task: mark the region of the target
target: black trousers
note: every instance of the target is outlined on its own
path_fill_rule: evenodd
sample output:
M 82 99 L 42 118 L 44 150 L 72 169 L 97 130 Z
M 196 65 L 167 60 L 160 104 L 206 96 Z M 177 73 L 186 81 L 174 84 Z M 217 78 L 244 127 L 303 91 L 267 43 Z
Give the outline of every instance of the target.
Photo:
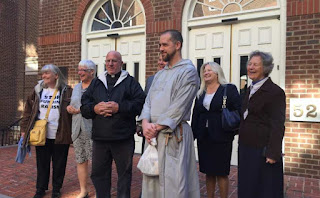
M 112 166 L 112 162 L 114 159 L 116 166 L 118 175 L 117 190 L 117 198 L 130 198 L 130 191 L 132 175 L 132 159 L 135 145 L 133 136 L 132 138 L 124 140 L 118 141 L 98 141 L 94 140 L 93 143 L 92 166 L 92 171 L 91 178 L 95 187 L 96 193 L 97 198 L 107 198 L 111 197 L 111 180 Z
M 36 146 L 36 150 L 37 172 L 37 181 L 36 188 L 39 190 L 48 190 L 48 186 L 50 174 L 50 165 L 52 159 L 52 166 L 53 172 L 52 181 L 53 191 L 58 191 L 61 189 L 64 179 L 68 153 L 69 149 L 69 144 L 54 144 L 55 139 L 46 139 L 46 143 L 45 146 Z

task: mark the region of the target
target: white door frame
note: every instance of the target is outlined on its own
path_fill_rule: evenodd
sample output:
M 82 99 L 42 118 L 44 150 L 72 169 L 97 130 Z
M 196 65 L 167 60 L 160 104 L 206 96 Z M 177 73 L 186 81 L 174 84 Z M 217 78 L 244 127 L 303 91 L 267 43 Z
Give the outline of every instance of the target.
M 144 49 L 141 49 L 143 54 L 146 55 L 146 31 L 145 24 L 131 27 L 127 27 L 119 29 L 102 30 L 98 31 L 91 32 L 91 29 L 94 16 L 98 10 L 107 0 L 101 1 L 103 0 L 96 0 L 91 3 L 87 10 L 83 19 L 81 33 L 81 59 L 88 59 L 89 55 L 88 51 L 89 49 L 89 41 L 96 39 L 106 39 L 108 36 L 108 34 L 117 34 L 121 37 L 122 36 L 141 35 L 143 37 L 142 41 L 142 45 Z M 135 135 L 135 152 L 141 153 L 141 146 L 142 138 Z M 143 60 L 142 63 L 139 74 L 139 79 L 144 80 L 145 78 L 146 68 L 145 64 L 146 60 Z M 143 5 L 139 0 L 135 0 L 140 6 L 143 15 L 146 23 L 145 11 Z
M 189 33 L 192 28 L 196 28 L 209 26 L 213 26 L 216 24 L 222 24 L 222 19 L 228 19 L 237 17 L 237 20 L 240 22 L 251 20 L 255 20 L 271 18 L 279 17 L 280 23 L 280 55 L 279 80 L 279 86 L 285 91 L 285 79 L 286 57 L 286 38 L 287 8 L 287 4 L 286 0 L 278 0 L 278 7 L 272 8 L 261 9 L 257 11 L 251 11 L 244 13 L 235 13 L 225 14 L 221 16 L 212 16 L 204 17 L 197 19 L 191 19 L 194 9 L 196 2 L 195 0 L 186 0 L 184 6 L 182 16 L 182 35 L 185 41 L 189 41 Z M 183 57 L 190 58 L 189 50 L 190 46 L 189 42 L 185 42 L 182 52 Z M 282 150 L 284 150 L 284 143 L 283 146 Z
M 94 16 L 100 7 L 102 5 L 109 0 L 104 0 L 106 1 L 93 1 L 88 8 L 85 15 L 83 19 L 81 31 L 81 59 L 87 59 L 88 57 L 88 40 L 92 39 L 103 38 L 107 38 L 107 35 L 117 33 L 121 36 L 126 35 L 139 34 L 143 34 L 146 38 L 145 29 L 145 25 L 141 25 L 137 26 L 118 29 L 114 29 L 106 30 L 91 32 L 92 20 Z M 140 5 L 145 21 L 146 21 L 145 15 L 145 11 L 143 5 L 140 1 L 141 0 L 136 0 L 136 2 Z M 146 39 L 144 39 L 144 46 L 146 46 Z
M 211 25 L 209 26 L 213 26 L 216 24 L 223 24 L 220 22 L 224 19 L 227 19 L 237 17 L 239 22 L 249 20 L 257 20 L 265 18 L 269 18 L 280 17 L 280 61 L 279 76 L 280 74 L 279 85 L 282 89 L 285 89 L 285 76 L 286 54 L 286 31 L 287 15 L 286 11 L 287 5 L 286 0 L 278 0 L 278 4 L 281 8 L 274 8 L 262 9 L 258 11 L 253 11 L 245 13 L 232 13 L 221 16 L 204 17 L 200 19 L 190 19 L 193 13 L 193 8 L 197 1 L 191 0 L 186 0 L 183 11 L 182 18 L 182 35 L 185 41 L 189 41 L 189 29 L 196 28 Z M 189 58 L 189 53 L 188 51 L 189 47 L 189 43 L 185 42 L 184 46 L 182 49 L 182 54 L 184 58 Z

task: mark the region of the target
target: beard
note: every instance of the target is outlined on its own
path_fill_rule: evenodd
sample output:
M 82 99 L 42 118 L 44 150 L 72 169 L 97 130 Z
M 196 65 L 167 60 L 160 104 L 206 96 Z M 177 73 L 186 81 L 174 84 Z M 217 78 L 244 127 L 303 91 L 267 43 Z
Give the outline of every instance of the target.
M 170 55 L 170 53 L 166 53 L 165 57 L 164 55 L 163 57 L 162 55 L 163 61 L 168 62 L 173 58 L 176 53 L 176 51 L 172 52 Z

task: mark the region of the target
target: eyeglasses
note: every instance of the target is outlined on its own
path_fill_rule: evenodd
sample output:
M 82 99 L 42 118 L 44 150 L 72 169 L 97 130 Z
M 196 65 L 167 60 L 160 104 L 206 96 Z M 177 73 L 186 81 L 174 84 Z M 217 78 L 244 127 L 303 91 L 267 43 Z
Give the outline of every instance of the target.
M 105 63 L 117 63 L 118 61 L 119 60 L 111 59 L 110 60 L 106 60 Z
M 79 69 L 76 71 L 81 72 L 86 72 L 90 70 L 91 69 Z

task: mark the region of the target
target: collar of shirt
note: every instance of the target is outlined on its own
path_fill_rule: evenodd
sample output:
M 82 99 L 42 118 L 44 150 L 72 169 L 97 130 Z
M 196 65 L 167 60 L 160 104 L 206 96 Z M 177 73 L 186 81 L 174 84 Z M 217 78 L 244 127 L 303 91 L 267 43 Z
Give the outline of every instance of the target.
M 116 74 L 112 75 L 111 75 L 107 73 L 107 75 L 106 76 L 110 78 L 117 78 L 117 80 L 120 76 L 121 75 L 121 71 Z
M 121 70 L 120 72 L 116 73 L 118 74 L 112 75 L 107 74 L 106 77 L 108 88 L 109 91 L 111 91 L 119 78 L 121 74 Z
M 268 80 L 269 77 L 267 77 L 263 79 L 251 84 L 250 89 L 250 91 L 249 100 L 253 94 L 258 90 L 259 90 L 260 87 L 264 84 L 266 80 Z

